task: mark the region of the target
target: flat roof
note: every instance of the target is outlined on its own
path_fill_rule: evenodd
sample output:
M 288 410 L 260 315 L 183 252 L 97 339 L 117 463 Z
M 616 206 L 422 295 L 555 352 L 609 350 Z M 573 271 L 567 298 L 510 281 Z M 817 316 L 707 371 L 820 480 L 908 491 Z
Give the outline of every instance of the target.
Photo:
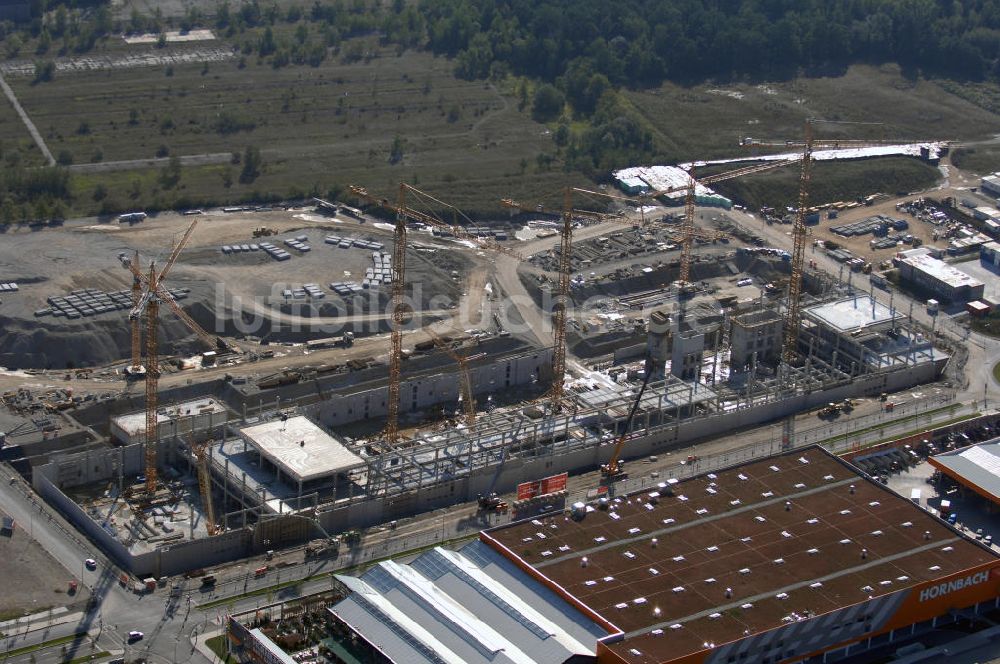
M 284 421 L 276 420 L 243 428 L 239 434 L 258 450 L 261 454 L 294 480 L 304 482 L 329 476 L 365 464 L 361 458 L 304 416 L 295 416 Z
M 857 470 L 816 446 L 687 479 L 673 486 L 673 496 L 659 496 L 655 504 L 647 491 L 613 500 L 607 511 L 591 510 L 580 521 L 558 514 L 484 532 L 482 539 L 528 564 L 533 572 L 619 629 L 625 637 L 608 646 L 626 663 L 672 660 L 785 625 L 790 615 L 820 615 L 997 560 L 997 556 L 897 494 L 863 477 Z
M 1000 438 L 987 442 L 939 454 L 928 459 L 932 465 L 961 483 L 971 488 L 981 495 L 1000 504 Z
M 211 397 L 206 397 L 159 407 L 157 411 L 157 420 L 158 424 L 182 418 L 210 413 L 215 414 L 226 412 L 226 407 Z M 146 423 L 144 410 L 113 417 L 114 424 L 130 435 L 144 434 Z
M 902 262 L 954 288 L 966 286 L 972 288 L 983 286 L 982 282 L 946 263 L 929 255 L 924 254 L 903 258 Z
M 881 303 L 866 294 L 858 294 L 844 299 L 807 308 L 806 312 L 810 317 L 842 332 L 848 332 L 867 327 L 886 325 L 895 320 L 901 319 L 903 316 L 890 310 L 888 306 Z

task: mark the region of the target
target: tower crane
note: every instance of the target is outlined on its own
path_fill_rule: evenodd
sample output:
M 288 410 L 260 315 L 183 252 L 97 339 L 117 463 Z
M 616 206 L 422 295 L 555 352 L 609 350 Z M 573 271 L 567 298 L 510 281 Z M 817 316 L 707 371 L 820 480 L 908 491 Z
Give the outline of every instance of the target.
M 463 404 L 465 424 L 470 428 L 475 427 L 476 413 L 476 405 L 473 392 L 470 372 L 468 364 L 472 361 L 485 357 L 487 353 L 479 353 L 468 356 L 463 356 L 459 354 L 440 336 L 429 327 L 425 330 L 431 337 L 434 343 L 448 354 L 457 363 L 460 374 L 460 393 Z
M 188 241 L 199 220 L 195 219 L 186 230 L 180 240 L 173 248 L 165 263 L 164 267 L 158 276 L 155 289 L 160 301 L 166 304 L 170 309 L 208 348 L 229 352 L 239 350 L 232 347 L 222 338 L 208 333 L 181 308 L 167 288 L 163 286 L 163 281 L 170 271 L 181 251 Z M 122 265 L 133 274 L 133 311 L 139 304 L 141 297 L 136 299 L 136 283 L 138 283 L 143 292 L 149 289 L 150 281 L 148 275 L 142 272 L 139 266 L 138 252 L 136 250 L 134 259 L 122 258 Z M 133 366 L 138 363 L 135 356 L 137 348 L 141 346 L 140 334 L 133 321 L 132 332 Z
M 135 329 L 145 315 L 146 329 L 145 352 L 146 356 L 145 375 L 145 471 L 147 496 L 151 497 L 157 489 L 157 405 L 159 369 L 157 339 L 159 308 L 161 301 L 167 302 L 175 312 L 181 312 L 183 321 L 189 321 L 195 331 L 201 331 L 200 336 L 211 338 L 181 310 L 172 297 L 162 286 L 162 280 L 169 272 L 197 224 L 195 219 L 172 250 L 162 270 L 157 273 L 155 261 L 150 262 L 148 275 L 140 272 L 137 259 L 127 262 L 135 280 L 142 284 L 143 291 L 128 315 L 133 331 L 133 346 L 136 342 Z
M 458 213 L 457 208 L 442 202 L 407 184 L 400 182 L 397 201 L 395 205 L 387 199 L 372 195 L 363 187 L 352 185 L 349 190 L 360 199 L 396 213 L 396 221 L 394 229 L 394 248 L 392 274 L 392 323 L 390 335 L 390 358 L 387 413 L 387 421 L 383 436 L 390 446 L 396 445 L 400 439 L 398 425 L 402 353 L 402 327 L 404 322 L 403 301 L 405 290 L 405 258 L 407 238 L 407 219 L 446 231 L 457 237 L 468 240 L 481 248 L 506 254 L 524 260 L 517 252 L 491 241 L 469 233 L 460 226 L 447 223 L 430 214 L 415 209 L 407 205 L 407 192 L 423 196 Z
M 685 215 L 680 235 L 682 248 L 679 277 L 682 286 L 689 282 L 693 240 L 699 237 L 710 239 L 719 239 L 723 234 L 707 234 L 697 231 L 695 225 L 696 182 L 692 166 L 689 170 L 687 184 L 654 191 L 645 194 L 640 198 L 653 199 L 676 192 L 685 191 Z M 738 168 L 733 170 L 701 178 L 699 182 L 706 185 L 733 179 L 774 169 L 797 163 L 800 157 L 790 159 L 771 161 Z
M 801 298 L 805 248 L 807 233 L 805 221 L 809 200 L 809 190 L 814 150 L 818 148 L 833 149 L 855 147 L 872 147 L 899 144 L 903 141 L 838 139 L 817 141 L 814 138 L 814 125 L 818 123 L 881 125 L 881 123 L 867 123 L 832 121 L 810 118 L 805 121 L 804 141 L 766 142 L 747 138 L 741 143 L 745 146 L 792 147 L 802 149 L 802 156 L 795 159 L 802 162 L 799 180 L 798 205 L 792 230 L 793 242 L 793 249 L 791 257 L 791 273 L 783 334 L 782 360 L 787 364 L 793 362 L 798 354 L 798 338 L 801 319 Z
M 572 252 L 573 216 L 583 216 L 603 221 L 618 216 L 594 211 L 573 209 L 573 193 L 577 190 L 571 186 L 563 189 L 563 207 L 559 213 L 561 217 L 560 236 L 560 248 L 556 294 L 553 306 L 553 361 L 552 365 L 553 381 L 549 396 L 553 412 L 558 411 L 562 405 L 564 391 L 566 360 L 566 350 L 565 341 Z M 501 199 L 502 206 L 529 212 L 552 213 L 541 205 L 535 206 L 526 206 L 511 199 Z

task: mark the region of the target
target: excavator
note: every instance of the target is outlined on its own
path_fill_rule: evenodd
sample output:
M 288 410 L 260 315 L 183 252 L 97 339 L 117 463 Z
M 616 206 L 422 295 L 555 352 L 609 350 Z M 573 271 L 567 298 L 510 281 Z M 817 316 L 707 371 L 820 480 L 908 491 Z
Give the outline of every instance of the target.
M 614 451 L 608 463 L 600 466 L 602 481 L 613 482 L 627 477 L 627 473 L 624 468 L 624 463 L 620 459 L 625 443 L 629 437 L 631 424 L 640 405 L 645 391 L 653 373 L 653 363 L 651 354 L 645 357 L 645 374 L 642 384 L 626 419 L 621 433 L 615 445 Z

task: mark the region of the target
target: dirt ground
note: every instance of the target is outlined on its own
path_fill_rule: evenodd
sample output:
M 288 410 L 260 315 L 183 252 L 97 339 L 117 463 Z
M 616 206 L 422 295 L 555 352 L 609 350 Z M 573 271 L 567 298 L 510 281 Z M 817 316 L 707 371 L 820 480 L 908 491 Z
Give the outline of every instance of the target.
M 113 311 L 74 320 L 34 314 L 48 307 L 47 297 L 67 295 L 77 289 L 92 288 L 107 292 L 130 289 L 131 277 L 117 256 L 139 249 L 141 266 L 154 259 L 161 265 L 192 220 L 198 220 L 189 242 L 163 285 L 171 288 L 189 288 L 191 294 L 180 304 L 208 333 L 281 337 L 274 328 L 276 307 L 286 314 L 295 313 L 282 302 L 282 290 L 316 282 L 327 296 L 303 315 L 320 325 L 317 315 L 334 317 L 331 322 L 349 322 L 350 316 L 384 315 L 390 288 L 364 292 L 358 302 L 343 303 L 327 286 L 333 281 L 362 281 L 365 269 L 372 267 L 372 251 L 358 248 L 338 249 L 324 243 L 326 234 L 377 241 L 391 252 L 392 234 L 389 225 L 343 218 L 328 218 L 303 210 L 226 213 L 216 210 L 192 218 L 173 213 L 160 214 L 132 226 L 91 220 L 38 231 L 19 229 L 8 232 L 0 246 L 0 280 L 18 282 L 19 292 L 4 293 L 0 307 L 0 367 L 62 369 L 74 366 L 100 366 L 124 358 L 130 336 L 125 311 Z M 473 261 L 448 250 L 456 246 L 415 232 L 411 241 L 440 247 L 435 253 L 408 252 L 407 279 L 410 289 L 421 294 L 424 306 L 435 295 L 457 302 L 462 295 L 461 281 L 452 278 L 452 269 L 464 275 Z M 312 250 L 280 263 L 261 251 L 224 255 L 222 245 L 257 243 L 252 231 L 263 225 L 279 232 L 266 239 L 281 247 L 283 239 L 305 234 Z M 186 327 L 169 312 L 161 317 L 163 354 L 190 354 L 204 350 Z M 250 322 L 235 329 L 232 320 L 243 312 L 265 313 L 260 330 L 254 331 Z M 378 331 L 377 321 L 368 327 Z
M 0 595 L 0 621 L 86 600 L 85 589 L 75 595 L 68 595 L 69 583 L 74 577 L 29 536 L 30 524 L 18 523 L 12 536 L 0 535 L 0 576 L 3 580 L 4 590 Z
M 870 234 L 848 238 L 831 232 L 830 228 L 851 224 L 879 214 L 895 219 L 903 219 L 909 223 L 909 228 L 903 232 L 919 238 L 923 241 L 923 245 L 945 249 L 949 241 L 943 238 L 933 241 L 933 232 L 940 227 L 922 221 L 902 210 L 897 211 L 895 207 L 897 203 L 907 202 L 925 196 L 917 195 L 900 198 L 892 198 L 877 203 L 869 207 L 865 206 L 841 212 L 836 219 L 827 219 L 825 211 L 821 216 L 820 225 L 810 227 L 811 238 L 834 242 L 877 267 L 879 262 L 892 258 L 899 250 L 913 248 L 909 245 L 905 245 L 901 248 L 891 248 L 872 250 L 869 245 L 874 236 Z M 933 196 L 942 198 L 951 194 L 932 192 Z M 788 225 L 789 233 L 792 227 Z

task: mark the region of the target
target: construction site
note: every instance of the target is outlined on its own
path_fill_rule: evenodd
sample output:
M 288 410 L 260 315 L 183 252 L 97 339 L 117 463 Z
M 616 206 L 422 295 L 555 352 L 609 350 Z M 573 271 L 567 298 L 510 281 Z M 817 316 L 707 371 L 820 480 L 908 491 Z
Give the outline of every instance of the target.
M 874 399 L 943 378 L 953 353 L 907 310 L 885 303 L 847 276 L 828 274 L 806 259 L 808 206 L 800 206 L 792 226 L 792 250 L 768 245 L 749 214 L 698 205 L 694 179 L 640 195 L 567 189 L 558 207 L 504 200 L 510 217 L 489 226 L 476 223 L 434 197 L 404 183 L 389 199 L 352 186 L 347 202 L 312 201 L 286 210 L 233 209 L 126 219 L 10 237 L 68 264 L 52 274 L 9 274 L 21 287 L 0 305 L 9 336 L 0 340 L 0 359 L 16 356 L 22 364 L 3 381 L 33 384 L 6 393 L 4 454 L 42 494 L 123 567 L 145 577 L 175 574 L 318 538 L 335 543 L 339 534 L 470 501 L 522 517 L 562 506 L 566 493 L 557 488 L 512 501 L 503 497 L 528 481 L 600 469 L 605 487 L 628 476 L 625 460 L 682 449 L 692 442 L 768 423 L 785 423 L 785 441 L 794 435 L 789 417 L 818 408 L 833 416 L 860 396 Z M 803 202 L 808 200 L 810 152 L 820 144 L 808 138 L 799 156 L 760 163 L 698 180 L 700 186 L 788 165 L 802 169 Z M 15 331 L 30 316 L 38 338 L 28 351 Z M 81 233 L 87 235 L 87 253 L 69 249 Z

